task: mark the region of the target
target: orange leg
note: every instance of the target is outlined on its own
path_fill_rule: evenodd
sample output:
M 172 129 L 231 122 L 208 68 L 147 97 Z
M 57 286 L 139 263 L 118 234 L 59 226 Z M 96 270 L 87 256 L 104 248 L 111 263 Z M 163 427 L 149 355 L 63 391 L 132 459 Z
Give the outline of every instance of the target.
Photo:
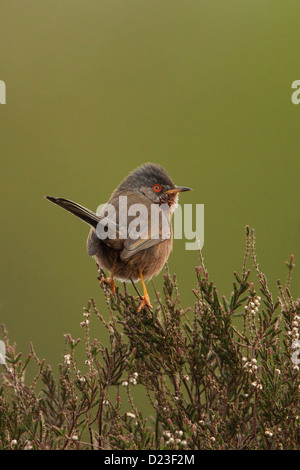
M 113 278 L 113 275 L 112 275 L 108 278 L 103 278 L 100 280 L 100 284 L 101 284 L 105 283 L 110 285 L 111 289 L 113 294 L 115 294 L 115 282 Z
M 139 269 L 139 273 L 143 288 L 144 294 L 142 298 L 142 300 L 138 308 L 138 312 L 140 312 L 143 307 L 146 306 L 150 308 L 152 308 L 152 306 L 150 302 L 150 300 L 146 287 L 143 275 L 141 269 Z
M 110 285 L 111 289 L 113 294 L 115 294 L 116 289 L 116 285 L 113 276 L 113 271 L 116 263 L 117 257 L 117 255 L 116 254 L 113 265 L 111 272 L 111 274 L 109 278 L 105 278 L 101 279 L 100 284 L 106 283 Z

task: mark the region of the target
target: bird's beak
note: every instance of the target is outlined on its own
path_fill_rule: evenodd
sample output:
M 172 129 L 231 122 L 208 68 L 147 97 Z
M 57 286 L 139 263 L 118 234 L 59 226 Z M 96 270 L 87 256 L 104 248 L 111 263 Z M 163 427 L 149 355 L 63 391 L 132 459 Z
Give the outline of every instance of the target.
M 176 186 L 175 188 L 169 189 L 163 192 L 165 193 L 162 194 L 176 194 L 180 192 L 183 192 L 192 190 L 192 189 L 188 187 L 184 187 Z

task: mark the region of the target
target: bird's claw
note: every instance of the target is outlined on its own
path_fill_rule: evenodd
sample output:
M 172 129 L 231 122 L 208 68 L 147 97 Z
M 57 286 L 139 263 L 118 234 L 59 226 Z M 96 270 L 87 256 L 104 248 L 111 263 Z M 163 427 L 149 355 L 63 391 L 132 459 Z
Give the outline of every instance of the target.
M 115 294 L 116 290 L 116 286 L 115 282 L 113 278 L 103 278 L 100 280 L 100 284 L 106 283 L 104 284 L 109 284 L 111 288 L 113 294 Z
M 146 306 L 151 309 L 153 308 L 151 304 L 150 299 L 148 295 L 144 295 L 142 298 L 142 300 L 139 306 L 137 312 L 138 310 L 138 314 L 141 311 L 144 306 Z

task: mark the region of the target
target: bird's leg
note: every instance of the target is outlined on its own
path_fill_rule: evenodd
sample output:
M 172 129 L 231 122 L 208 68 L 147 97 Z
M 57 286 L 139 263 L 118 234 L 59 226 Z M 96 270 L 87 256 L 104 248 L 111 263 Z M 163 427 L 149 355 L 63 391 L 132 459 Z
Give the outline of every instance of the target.
M 141 269 L 139 269 L 139 275 L 142 283 L 144 295 L 143 294 L 142 300 L 138 308 L 138 312 L 140 312 L 143 307 L 146 306 L 150 308 L 152 308 L 152 306 L 150 302 L 150 300 L 146 287 L 143 275 Z
M 100 284 L 101 284 L 105 283 L 110 285 L 111 289 L 113 294 L 115 294 L 115 290 L 116 290 L 115 286 L 115 282 L 113 278 L 113 275 L 112 275 L 108 278 L 103 278 L 100 280 Z
M 105 283 L 110 285 L 111 289 L 113 294 L 115 294 L 116 289 L 116 285 L 113 276 L 113 271 L 116 263 L 117 257 L 117 255 L 115 255 L 115 256 L 112 268 L 110 277 L 108 278 L 103 278 L 100 280 L 100 284 L 101 284 Z

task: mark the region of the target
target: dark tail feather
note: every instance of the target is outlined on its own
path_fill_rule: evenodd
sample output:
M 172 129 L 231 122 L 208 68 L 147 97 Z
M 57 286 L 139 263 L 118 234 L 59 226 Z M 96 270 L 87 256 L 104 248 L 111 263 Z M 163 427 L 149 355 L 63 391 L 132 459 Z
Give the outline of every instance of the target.
M 97 225 L 100 219 L 95 213 L 89 210 L 78 204 L 66 199 L 62 198 L 58 198 L 49 196 L 44 196 L 49 200 L 55 204 L 70 212 L 84 221 L 90 225 L 96 228 Z

